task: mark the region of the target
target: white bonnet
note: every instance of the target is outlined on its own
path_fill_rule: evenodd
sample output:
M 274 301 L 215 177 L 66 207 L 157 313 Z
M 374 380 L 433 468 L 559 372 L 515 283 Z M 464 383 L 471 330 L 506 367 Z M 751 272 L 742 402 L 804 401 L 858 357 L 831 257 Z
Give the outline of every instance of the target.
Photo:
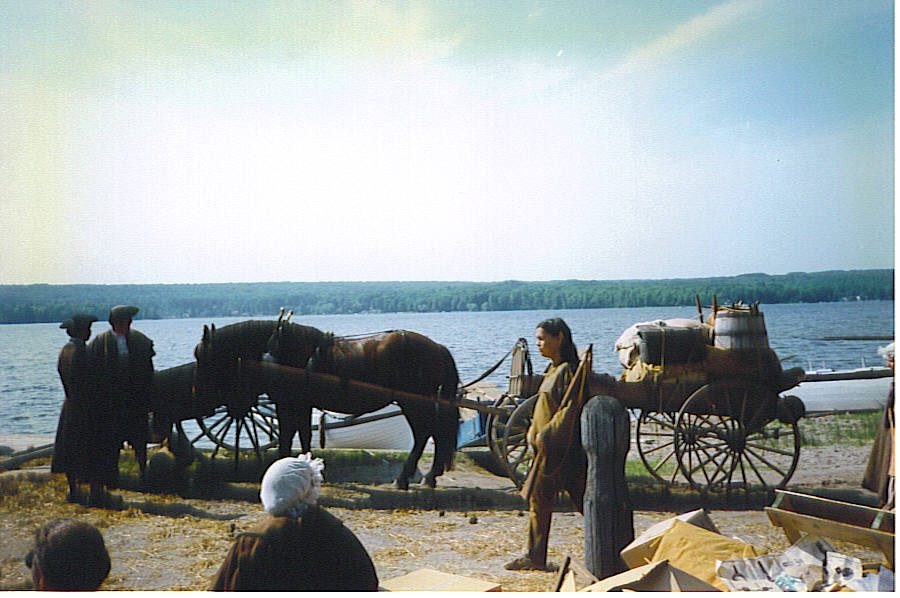
M 262 479 L 260 489 L 260 497 L 265 511 L 274 516 L 301 516 L 308 505 L 314 505 L 319 497 L 324 463 L 320 458 L 313 459 L 309 452 L 295 458 L 290 457 L 277 460 L 267 470 Z
M 893 359 L 895 347 L 895 343 L 893 342 L 878 349 L 878 354 L 884 357 Z

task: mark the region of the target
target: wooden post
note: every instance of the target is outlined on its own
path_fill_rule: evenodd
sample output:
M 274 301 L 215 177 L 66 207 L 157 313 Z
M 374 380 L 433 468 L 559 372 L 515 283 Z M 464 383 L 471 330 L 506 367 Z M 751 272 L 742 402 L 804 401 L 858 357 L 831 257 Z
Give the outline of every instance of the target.
M 625 462 L 630 445 L 630 423 L 628 414 L 622 403 L 612 396 L 594 396 L 585 404 L 581 418 L 582 442 L 588 461 L 587 475 L 583 509 L 585 532 L 584 556 L 586 568 L 600 580 L 628 569 L 618 552 L 634 539 L 633 515 L 625 477 Z

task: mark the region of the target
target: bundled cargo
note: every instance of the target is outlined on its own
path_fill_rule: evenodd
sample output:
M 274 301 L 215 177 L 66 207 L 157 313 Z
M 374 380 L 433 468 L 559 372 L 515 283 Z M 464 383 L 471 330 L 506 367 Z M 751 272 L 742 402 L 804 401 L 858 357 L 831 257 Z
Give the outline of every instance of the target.
M 728 307 L 717 307 L 707 322 L 680 318 L 637 323 L 625 331 L 616 342 L 615 347 L 624 370 L 621 379 L 628 382 L 678 383 L 687 384 L 705 383 L 728 377 L 758 382 L 767 386 L 778 386 L 782 372 L 779 358 L 769 346 L 763 314 L 756 304 L 748 306 L 738 303 Z

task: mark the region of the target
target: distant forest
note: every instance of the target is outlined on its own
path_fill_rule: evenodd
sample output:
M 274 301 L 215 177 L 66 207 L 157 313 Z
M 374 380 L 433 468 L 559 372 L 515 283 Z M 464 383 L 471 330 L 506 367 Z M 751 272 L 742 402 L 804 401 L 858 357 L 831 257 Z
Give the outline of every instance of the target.
M 243 316 L 275 317 L 282 305 L 298 314 L 333 314 L 393 312 L 484 311 L 694 305 L 697 294 L 704 305 L 710 305 L 715 294 L 720 305 L 740 301 L 767 304 L 858 300 L 890 300 L 894 298 L 894 269 L 874 269 L 774 275 L 758 273 L 726 277 L 658 280 L 588 280 L 473 282 L 304 282 L 116 285 L 0 285 L 0 323 L 58 322 L 78 312 L 94 313 L 104 321 L 112 305 L 131 304 L 140 306 L 142 319 Z

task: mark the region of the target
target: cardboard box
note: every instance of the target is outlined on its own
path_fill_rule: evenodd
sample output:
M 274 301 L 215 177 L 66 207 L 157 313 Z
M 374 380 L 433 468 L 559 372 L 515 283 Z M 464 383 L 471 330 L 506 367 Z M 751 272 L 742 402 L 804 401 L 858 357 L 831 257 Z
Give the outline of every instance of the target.
M 649 563 L 657 549 L 660 537 L 670 528 L 676 519 L 694 525 L 712 532 L 719 533 L 717 528 L 703 509 L 698 509 L 654 524 L 623 549 L 620 552 L 621 557 L 629 568 L 634 568 Z
M 723 590 L 727 590 L 726 584 L 716 576 L 716 561 L 752 558 L 759 556 L 758 551 L 751 545 L 736 539 L 706 530 L 676 519 L 670 528 L 663 533 L 652 561 L 668 561 L 670 565 L 686 571 L 687 573 Z
M 495 582 L 490 582 L 442 572 L 436 570 L 424 568 L 411 573 L 381 582 L 379 590 L 390 591 L 441 591 L 472 592 L 501 591 L 501 585 Z
M 709 592 L 721 591 L 715 587 L 671 565 L 664 560 L 645 565 L 607 578 L 583 588 L 579 591 L 594 592 L 605 592 L 629 590 L 633 591 L 678 592 L 696 591 Z

